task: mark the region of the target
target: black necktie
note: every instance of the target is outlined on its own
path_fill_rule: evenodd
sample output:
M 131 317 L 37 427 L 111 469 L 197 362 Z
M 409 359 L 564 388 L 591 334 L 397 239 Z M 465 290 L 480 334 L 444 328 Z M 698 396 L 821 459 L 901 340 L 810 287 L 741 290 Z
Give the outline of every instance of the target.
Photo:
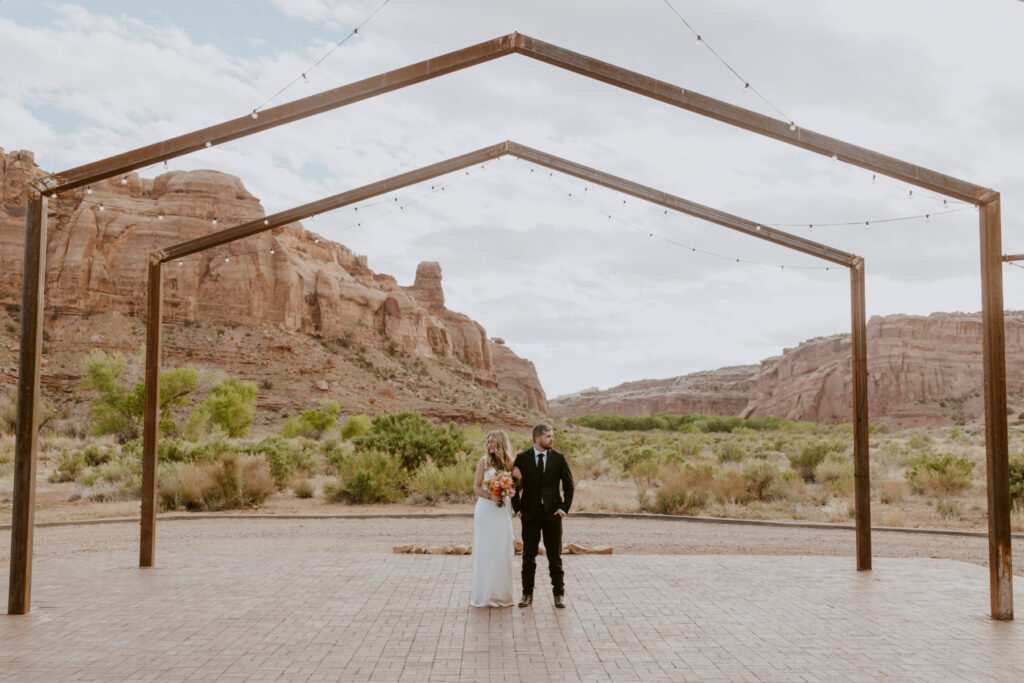
M 545 473 L 544 472 L 544 459 L 545 453 L 541 451 L 538 455 L 538 469 L 541 474 Z

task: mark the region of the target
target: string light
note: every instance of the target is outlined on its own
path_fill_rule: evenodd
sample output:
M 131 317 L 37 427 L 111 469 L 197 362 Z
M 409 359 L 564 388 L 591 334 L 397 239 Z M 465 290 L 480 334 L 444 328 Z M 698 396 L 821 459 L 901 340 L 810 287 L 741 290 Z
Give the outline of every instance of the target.
M 749 81 L 741 76 L 736 69 L 731 66 L 702 36 L 675 8 L 669 0 L 663 0 L 665 4 L 676 16 L 691 32 L 696 38 L 696 45 L 699 47 L 703 45 L 724 66 L 742 83 L 744 92 L 754 92 L 759 98 L 779 115 L 784 121 L 790 119 L 782 111 L 755 88 L 750 85 Z M 790 130 L 795 131 L 797 126 L 790 120 Z
M 127 176 L 124 176 L 121 180 L 121 184 L 125 186 L 128 182 L 128 180 Z
M 92 185 L 88 186 L 87 185 L 86 193 L 90 195 L 93 194 L 93 190 L 91 186 Z
M 212 146 L 212 142 L 209 140 L 208 139 L 205 143 L 205 147 L 208 148 L 209 148 Z
M 164 215 L 162 212 L 158 214 L 158 220 L 162 220 L 161 221 L 164 219 Z
M 226 263 L 230 262 L 230 258 L 229 257 L 225 257 L 225 263 Z
M 366 25 L 383 7 L 387 5 L 390 0 L 384 0 L 366 19 L 316 61 L 301 73 L 301 78 L 303 81 L 308 83 L 307 73 L 315 69 L 326 59 L 349 40 L 353 37 L 358 35 L 359 29 Z M 252 118 L 256 118 L 258 112 L 268 104 L 294 85 L 300 78 L 296 77 L 290 82 L 264 101 L 264 102 L 252 110 Z
M 103 203 L 100 203 L 99 206 L 99 211 L 104 211 L 104 207 L 105 208 Z
M 212 220 L 212 225 L 217 225 L 218 221 L 216 217 L 213 217 Z

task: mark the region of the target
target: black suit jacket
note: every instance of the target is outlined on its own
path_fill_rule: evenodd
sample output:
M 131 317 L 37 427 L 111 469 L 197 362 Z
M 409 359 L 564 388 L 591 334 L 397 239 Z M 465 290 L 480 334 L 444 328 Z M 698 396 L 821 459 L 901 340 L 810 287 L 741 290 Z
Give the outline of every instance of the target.
M 522 512 L 525 519 L 531 517 L 541 505 L 542 500 L 545 515 L 552 515 L 557 508 L 568 514 L 573 499 L 574 487 L 573 478 L 567 460 L 563 454 L 553 449 L 548 449 L 545 459 L 543 476 L 537 469 L 533 447 L 516 455 L 514 464 L 522 474 L 522 483 L 511 500 L 514 512 Z M 561 483 L 561 494 L 558 490 Z

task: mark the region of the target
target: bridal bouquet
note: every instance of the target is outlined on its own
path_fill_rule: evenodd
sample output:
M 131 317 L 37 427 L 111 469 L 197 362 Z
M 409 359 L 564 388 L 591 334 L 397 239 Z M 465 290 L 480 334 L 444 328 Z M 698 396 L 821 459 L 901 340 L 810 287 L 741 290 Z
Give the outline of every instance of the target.
M 515 489 L 515 482 L 510 472 L 504 471 L 497 471 L 491 475 L 487 476 L 483 483 L 484 487 L 493 495 L 499 496 L 502 499 L 495 504 L 499 507 L 503 506 L 506 498 L 511 497 Z

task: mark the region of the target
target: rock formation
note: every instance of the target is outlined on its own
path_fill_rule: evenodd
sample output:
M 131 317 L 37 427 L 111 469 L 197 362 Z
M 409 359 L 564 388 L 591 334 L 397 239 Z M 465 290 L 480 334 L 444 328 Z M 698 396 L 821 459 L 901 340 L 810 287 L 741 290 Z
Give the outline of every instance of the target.
M 649 415 L 654 413 L 736 415 L 746 407 L 759 367 L 754 364 L 701 372 L 668 379 L 649 379 L 625 383 L 604 391 L 593 388 L 551 400 L 550 405 L 552 414 L 562 417 L 571 417 L 594 413 L 607 413 L 631 416 Z
M 400 287 L 393 277 L 369 270 L 366 258 L 310 232 L 297 223 L 164 265 L 164 318 L 168 325 L 198 322 L 223 325 L 269 325 L 343 345 L 366 345 L 433 362 L 446 362 L 451 370 L 486 388 L 500 389 L 534 409 L 546 408 L 546 398 L 532 365 L 504 348 L 501 366 L 494 366 L 491 343 L 482 325 L 445 307 L 439 264 L 422 263 L 412 287 Z M 247 191 L 240 179 L 215 171 L 168 172 L 148 180 L 133 173 L 68 192 L 50 200 L 47 254 L 47 316 L 87 316 L 97 312 L 144 318 L 148 255 L 155 250 L 265 215 L 258 199 Z M 0 149 L 0 303 L 19 306 L 23 249 L 25 183 L 43 174 L 28 151 L 5 153 Z
M 566 417 L 598 412 L 628 415 L 642 415 L 657 412 L 754 416 L 771 415 L 796 420 L 829 423 L 851 422 L 850 335 L 837 335 L 810 340 L 761 362 L 760 366 L 741 366 L 671 378 L 626 383 L 604 391 L 593 389 L 550 400 L 551 413 Z M 981 327 L 981 314 L 937 313 L 927 316 L 895 315 L 871 318 L 868 323 L 869 412 L 872 423 L 896 427 L 950 424 L 981 419 L 983 405 Z M 1005 312 L 1008 402 L 1013 416 L 1024 410 L 1024 312 Z

